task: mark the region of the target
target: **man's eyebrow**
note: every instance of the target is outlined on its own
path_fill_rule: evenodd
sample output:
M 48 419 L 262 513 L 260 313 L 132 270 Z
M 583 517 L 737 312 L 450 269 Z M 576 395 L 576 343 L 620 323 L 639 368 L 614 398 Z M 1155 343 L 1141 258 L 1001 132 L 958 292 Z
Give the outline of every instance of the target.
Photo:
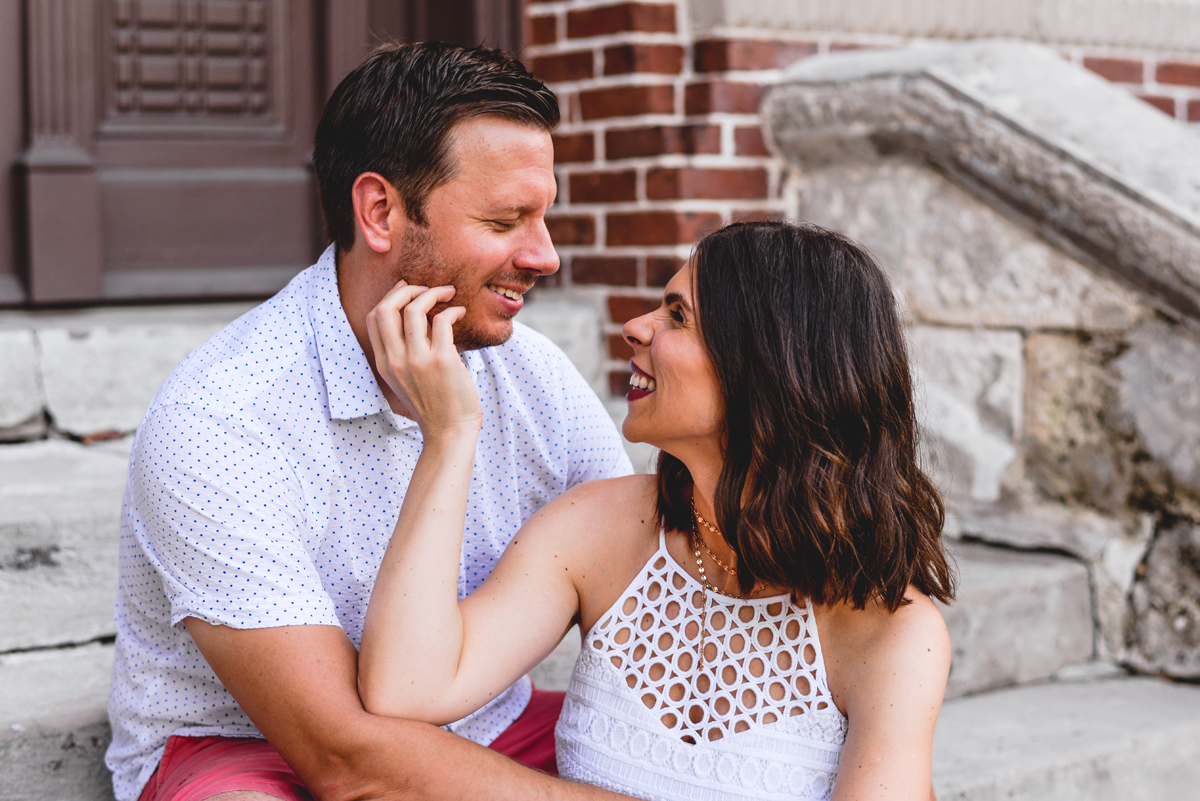
M 537 210 L 540 206 L 533 204 L 507 203 L 498 203 L 485 206 L 485 214 L 494 216 L 498 215 L 513 214 L 520 216 Z

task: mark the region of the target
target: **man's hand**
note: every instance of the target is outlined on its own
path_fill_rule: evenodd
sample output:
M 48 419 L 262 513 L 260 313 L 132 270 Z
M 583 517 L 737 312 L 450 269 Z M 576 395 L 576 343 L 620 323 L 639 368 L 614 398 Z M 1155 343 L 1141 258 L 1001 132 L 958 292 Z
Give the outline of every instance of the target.
M 475 435 L 481 427 L 482 415 L 476 390 L 454 344 L 453 325 L 465 315 L 465 307 L 451 306 L 429 319 L 428 314 L 436 304 L 450 302 L 456 290 L 450 286 L 429 288 L 408 285 L 401 280 L 367 316 L 367 325 L 377 370 L 408 410 L 407 415 L 417 421 L 425 438 L 436 437 L 445 432 L 466 430 Z
M 356 651 L 342 629 L 332 626 L 301 626 L 255 629 L 234 629 L 187 618 L 186 627 L 216 674 L 263 734 L 300 776 L 318 801 L 416 800 L 505 799 L 617 800 L 623 798 L 594 787 L 562 781 L 525 767 L 493 751 L 427 724 L 371 715 L 363 709 L 355 689 Z

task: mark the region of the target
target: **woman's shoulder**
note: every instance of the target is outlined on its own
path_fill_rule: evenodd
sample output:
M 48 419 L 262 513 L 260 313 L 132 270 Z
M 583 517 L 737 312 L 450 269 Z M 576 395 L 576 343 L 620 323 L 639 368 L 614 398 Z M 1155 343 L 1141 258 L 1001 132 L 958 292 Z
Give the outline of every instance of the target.
M 879 663 L 887 663 L 916 647 L 922 647 L 931 653 L 935 650 L 944 650 L 949 653 L 948 633 L 941 613 L 934 601 L 915 587 L 910 586 L 905 595 L 905 601 L 896 610 L 889 610 L 885 604 L 877 600 L 871 600 L 861 609 L 854 609 L 850 604 L 840 604 L 830 608 L 826 614 L 830 623 L 831 634 L 835 634 L 839 651 L 848 649 L 860 656 L 874 656 Z
M 906 693 L 915 687 L 936 688 L 939 699 L 948 675 L 951 650 L 948 632 L 940 610 L 934 601 L 915 587 L 909 586 L 904 602 L 894 611 L 879 601 L 869 601 L 863 609 L 854 609 L 848 603 L 817 609 L 821 640 L 831 690 L 839 707 L 848 712 L 858 696 L 876 697 L 899 692 Z
M 557 516 L 573 516 L 584 515 L 598 523 L 613 525 L 631 524 L 635 521 L 640 525 L 647 521 L 647 515 L 654 515 L 657 496 L 657 487 L 654 475 L 635 474 L 619 477 L 586 481 L 571 488 L 549 503 L 543 510 L 545 514 Z
M 656 531 L 656 485 L 654 476 L 634 475 L 588 481 L 571 488 L 545 505 L 526 525 L 526 529 L 562 541 L 566 540 L 578 547 L 585 547 L 596 540 L 593 534 L 603 532 L 603 538 L 613 550 L 630 547 L 639 539 L 644 539 L 648 532 Z
M 655 476 L 632 475 L 617 478 L 593 480 L 576 486 L 549 503 L 531 521 L 548 547 L 554 548 L 570 571 L 579 594 L 582 628 L 586 631 L 615 602 L 658 547 L 657 495 Z

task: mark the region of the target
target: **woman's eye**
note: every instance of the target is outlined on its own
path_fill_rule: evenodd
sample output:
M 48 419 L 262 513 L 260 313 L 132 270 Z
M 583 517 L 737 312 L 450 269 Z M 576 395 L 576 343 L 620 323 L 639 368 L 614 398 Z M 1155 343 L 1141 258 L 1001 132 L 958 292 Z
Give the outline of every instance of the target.
M 507 221 L 497 220 L 491 220 L 490 223 L 498 228 L 502 230 L 508 230 L 514 227 L 516 223 Z
M 669 314 L 672 318 L 674 320 L 679 323 L 684 323 L 684 316 L 679 310 L 675 309 L 670 309 Z

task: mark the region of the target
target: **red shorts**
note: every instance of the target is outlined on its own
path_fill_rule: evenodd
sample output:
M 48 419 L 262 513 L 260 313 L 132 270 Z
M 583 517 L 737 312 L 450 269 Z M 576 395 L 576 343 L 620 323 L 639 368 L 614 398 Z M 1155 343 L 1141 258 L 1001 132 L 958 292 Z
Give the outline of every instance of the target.
M 244 738 L 172 736 L 168 739 L 161 762 L 140 796 L 140 801 L 202 801 L 220 793 L 239 791 L 258 791 L 290 801 L 312 801 L 312 796 L 297 775 L 265 740 Z M 534 690 L 529 705 L 519 718 L 491 744 L 491 748 L 523 764 L 557 776 L 553 731 L 563 703 L 564 693 Z

